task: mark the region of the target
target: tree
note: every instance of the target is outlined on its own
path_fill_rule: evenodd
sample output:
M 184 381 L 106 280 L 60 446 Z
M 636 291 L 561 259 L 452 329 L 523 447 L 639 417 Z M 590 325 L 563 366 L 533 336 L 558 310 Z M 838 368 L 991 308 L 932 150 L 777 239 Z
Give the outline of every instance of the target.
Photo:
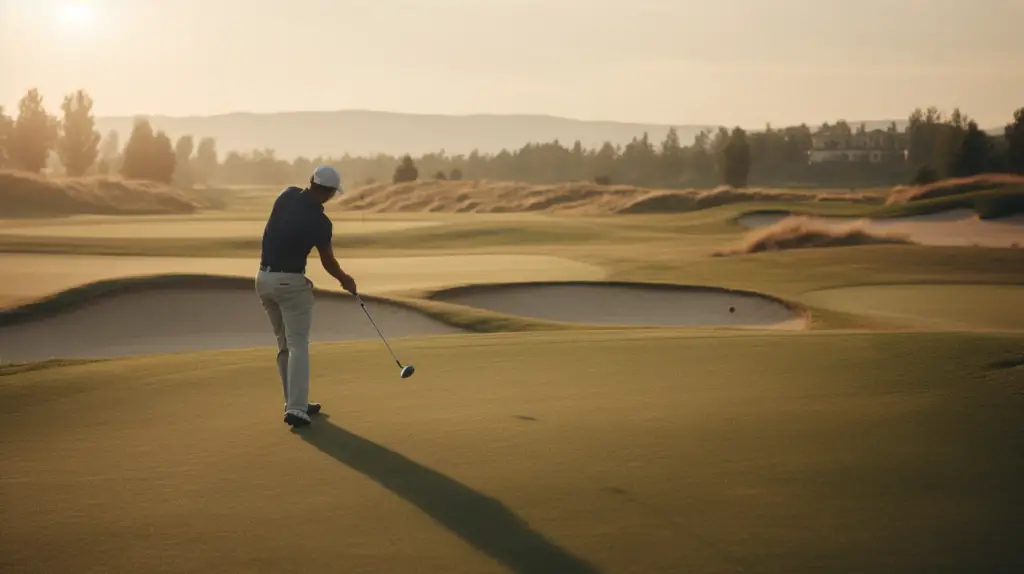
M 416 181 L 418 178 L 418 171 L 410 155 L 405 155 L 402 159 L 400 165 L 395 170 L 392 178 L 394 183 L 398 183 Z
M 1007 168 L 1012 172 L 1024 174 L 1024 106 L 1014 111 L 1014 121 L 1006 126 L 1004 135 L 1007 145 Z
M 57 145 L 58 155 L 69 176 L 76 177 L 84 175 L 95 162 L 99 154 L 100 134 L 95 127 L 95 121 L 92 113 L 93 99 L 81 89 L 74 93 L 66 96 L 62 104 L 63 119 L 60 125 L 60 135 Z
M 675 127 L 670 127 L 662 144 L 660 152 L 661 174 L 662 181 L 670 185 L 678 183 L 681 179 L 686 170 L 685 157 L 684 151 L 679 138 L 678 133 Z
M 219 162 L 216 147 L 216 142 L 213 138 L 205 137 L 200 139 L 194 156 L 192 174 L 194 179 L 203 183 L 209 183 L 215 176 L 219 167 Z
M 128 179 L 148 179 L 151 172 L 151 152 L 153 145 L 154 134 L 150 123 L 144 119 L 136 119 L 135 123 L 124 148 L 121 174 Z
M 120 152 L 119 133 L 115 130 L 109 130 L 105 137 L 101 140 L 99 152 L 99 161 L 97 165 L 98 172 L 103 175 L 120 171 Z
M 135 123 L 128 141 L 125 146 L 123 156 L 122 174 L 129 179 L 137 179 L 168 183 L 172 181 L 176 162 L 175 153 L 169 137 L 163 132 L 154 133 L 151 125 L 146 119 L 138 118 Z
M 750 148 L 745 131 L 737 126 L 732 132 L 723 150 L 724 167 L 723 174 L 726 184 L 735 188 L 746 188 L 750 167 Z
M 953 164 L 949 170 L 954 176 L 965 177 L 979 174 L 987 171 L 991 150 L 991 146 L 987 134 L 979 128 L 975 121 L 971 120 L 967 125 L 967 130 L 962 139 L 959 149 L 954 155 Z
M 37 89 L 32 88 L 19 102 L 19 114 L 12 127 L 8 140 L 8 151 L 13 167 L 33 173 L 39 173 L 45 167 L 58 136 L 58 121 L 55 117 L 46 112 L 42 98 Z
M 13 120 L 5 114 L 2 106 L 0 106 L 0 169 L 6 166 L 8 158 L 9 140 L 13 127 Z
M 175 181 L 182 185 L 188 186 L 192 184 L 191 164 L 191 160 L 194 149 L 194 141 L 192 135 L 183 135 L 176 141 L 174 149 L 176 162 L 174 177 Z
M 162 131 L 158 131 L 155 135 L 152 144 L 152 165 L 151 180 L 169 184 L 173 181 L 176 165 L 176 158 L 174 149 L 170 138 Z

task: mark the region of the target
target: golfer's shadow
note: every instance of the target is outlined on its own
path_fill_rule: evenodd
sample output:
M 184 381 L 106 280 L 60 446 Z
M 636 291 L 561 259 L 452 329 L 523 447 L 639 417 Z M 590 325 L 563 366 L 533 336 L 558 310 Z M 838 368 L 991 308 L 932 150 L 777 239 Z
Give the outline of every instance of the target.
M 349 467 L 363 474 L 417 507 L 459 537 L 515 573 L 552 573 L 567 574 L 600 572 L 597 568 L 556 545 L 534 530 L 523 520 L 497 500 L 477 492 L 453 479 L 419 464 L 397 453 L 330 423 L 323 414 L 311 425 L 295 432 L 305 441 Z

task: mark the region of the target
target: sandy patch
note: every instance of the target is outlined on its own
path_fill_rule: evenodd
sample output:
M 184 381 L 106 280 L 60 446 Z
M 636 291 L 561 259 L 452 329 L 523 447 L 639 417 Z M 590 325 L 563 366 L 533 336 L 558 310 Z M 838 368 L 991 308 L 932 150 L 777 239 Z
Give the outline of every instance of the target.
M 383 293 L 417 289 L 432 289 L 459 284 L 536 280 L 540 281 L 561 280 L 602 279 L 606 273 L 601 267 L 557 257 L 534 255 L 468 255 L 464 256 L 440 256 L 346 259 L 341 261 L 343 267 L 356 278 L 361 293 Z M 123 277 L 168 274 L 194 274 L 254 277 L 260 261 L 246 258 L 212 258 L 50 255 L 34 254 L 0 254 L 0 268 L 5 269 L 6 281 L 0 283 L 0 301 L 7 299 L 34 299 L 87 283 Z M 307 272 L 318 288 L 341 291 L 336 282 L 322 268 L 314 254 L 309 261 Z
M 52 358 L 95 358 L 268 346 L 277 347 L 267 315 L 254 292 L 242 289 L 180 288 L 162 288 L 121 294 L 91 302 L 86 306 L 24 323 L 0 326 L 0 361 L 31 361 Z M 379 336 L 353 298 L 322 297 L 316 301 L 311 338 L 312 342 L 372 338 Z M 462 331 L 418 312 L 399 306 L 368 300 L 366 305 L 380 329 L 390 339 L 395 337 L 457 333 Z
M 34 237 L 83 238 L 140 238 L 155 239 L 261 237 L 266 221 L 252 220 L 181 220 L 177 221 L 159 221 L 99 222 L 84 224 L 48 224 L 5 226 L 0 227 L 0 234 Z M 370 221 L 334 220 L 334 233 L 339 236 L 367 234 L 441 225 L 440 221 Z
M 515 315 L 576 323 L 664 326 L 715 326 L 799 329 L 806 327 L 805 319 L 789 307 L 765 297 L 723 290 L 694 288 L 666 288 L 650 286 L 592 285 L 579 284 L 549 285 L 530 285 L 526 284 L 456 289 L 436 294 L 433 299 Z
M 996 220 L 980 220 L 972 210 L 958 209 L 940 213 L 899 218 L 874 220 L 844 217 L 807 217 L 810 222 L 820 226 L 841 228 L 857 221 L 867 233 L 893 233 L 906 236 L 909 240 L 923 245 L 942 246 L 960 246 L 1009 247 L 1016 244 L 1024 247 L 1024 216 L 1013 216 Z M 758 229 L 774 225 L 791 215 L 784 213 L 753 213 L 740 216 L 737 220 L 739 224 L 750 229 Z

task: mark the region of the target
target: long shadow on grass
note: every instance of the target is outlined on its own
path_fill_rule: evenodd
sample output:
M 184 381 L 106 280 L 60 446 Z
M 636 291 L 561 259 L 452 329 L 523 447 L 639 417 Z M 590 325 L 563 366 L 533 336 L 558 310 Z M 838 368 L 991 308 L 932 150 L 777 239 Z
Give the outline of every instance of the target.
M 514 572 L 529 573 L 587 574 L 600 572 L 597 568 L 558 546 L 533 529 L 522 519 L 497 500 L 477 492 L 455 480 L 318 417 L 314 424 L 296 432 L 302 439 L 343 464 L 365 475 L 417 507 L 465 541 Z

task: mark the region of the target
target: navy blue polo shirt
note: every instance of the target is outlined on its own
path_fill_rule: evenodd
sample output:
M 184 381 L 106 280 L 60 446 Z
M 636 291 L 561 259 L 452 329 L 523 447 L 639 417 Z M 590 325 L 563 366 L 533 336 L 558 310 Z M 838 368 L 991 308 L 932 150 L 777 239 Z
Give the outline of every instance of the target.
M 283 191 L 275 201 L 264 231 L 262 243 L 261 267 L 269 266 L 273 271 L 296 273 L 305 273 L 307 258 L 313 247 L 324 248 L 330 245 L 332 237 L 332 223 L 325 213 L 323 205 L 306 195 L 299 187 L 290 186 Z

